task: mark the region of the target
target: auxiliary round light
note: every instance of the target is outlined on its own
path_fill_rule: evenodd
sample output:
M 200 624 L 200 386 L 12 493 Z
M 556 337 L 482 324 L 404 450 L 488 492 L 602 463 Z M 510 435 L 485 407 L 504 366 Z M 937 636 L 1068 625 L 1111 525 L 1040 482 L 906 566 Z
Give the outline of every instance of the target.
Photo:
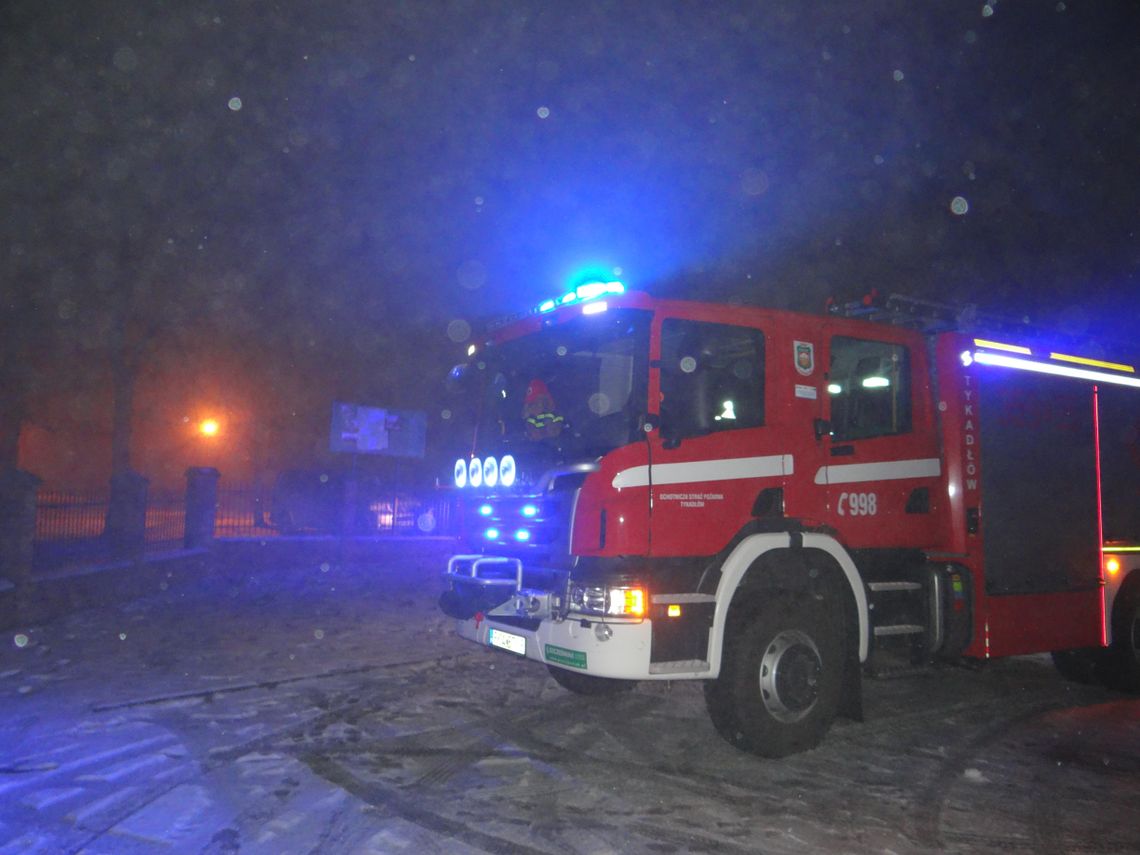
M 478 488 L 482 485 L 483 477 L 483 472 L 482 461 L 476 457 L 469 462 L 468 471 L 468 481 L 472 487 Z
M 462 458 L 456 460 L 454 467 L 454 483 L 457 488 L 464 488 L 468 482 L 468 476 L 467 461 Z
M 504 487 L 511 487 L 515 481 L 517 472 L 515 459 L 512 455 L 508 454 L 503 456 L 499 464 L 499 482 Z
M 499 479 L 499 464 L 494 456 L 489 456 L 484 460 L 482 469 L 483 483 L 490 489 L 498 485 Z

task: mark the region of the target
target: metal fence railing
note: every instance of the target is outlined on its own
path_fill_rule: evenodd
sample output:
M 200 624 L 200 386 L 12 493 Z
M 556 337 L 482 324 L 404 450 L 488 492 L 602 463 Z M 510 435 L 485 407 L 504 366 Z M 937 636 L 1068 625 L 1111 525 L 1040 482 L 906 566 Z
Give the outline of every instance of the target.
M 339 502 L 321 502 L 273 507 L 272 495 L 253 485 L 218 485 L 214 533 L 215 538 L 272 537 L 290 534 L 434 536 L 455 534 L 456 515 L 452 498 L 435 492 L 394 494 L 361 498 L 351 510 Z M 110 496 L 107 491 L 68 491 L 51 489 L 38 491 L 33 548 L 35 566 L 43 570 L 75 563 L 108 560 L 114 553 L 103 534 Z M 178 549 L 184 544 L 186 528 L 186 500 L 184 492 L 152 490 L 147 495 L 143 551 L 149 554 Z
M 185 533 L 185 495 L 177 492 L 151 492 L 147 496 L 145 535 L 145 551 L 150 553 L 180 548 L 183 542 Z
M 424 494 L 396 493 L 385 496 L 362 497 L 351 507 L 347 507 L 340 495 L 301 495 L 293 493 L 275 498 L 266 491 L 253 486 L 239 485 L 219 485 L 215 531 L 215 537 L 271 537 L 296 534 L 407 535 L 445 535 L 453 533 L 453 500 L 433 492 Z
M 38 494 L 34 540 L 67 540 L 97 537 L 102 534 L 110 495 L 106 490 L 89 492 L 54 490 L 40 490 Z
M 217 508 L 215 516 L 215 537 L 223 538 L 242 537 L 276 537 L 280 532 L 269 520 L 268 499 L 264 490 L 254 485 L 232 485 L 224 484 L 219 485 L 217 497 Z

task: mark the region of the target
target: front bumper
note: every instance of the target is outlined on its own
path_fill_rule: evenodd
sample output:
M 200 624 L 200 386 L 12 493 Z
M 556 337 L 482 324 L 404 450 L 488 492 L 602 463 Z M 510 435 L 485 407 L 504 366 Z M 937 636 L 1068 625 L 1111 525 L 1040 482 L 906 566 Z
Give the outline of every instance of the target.
M 498 620 L 493 617 L 455 621 L 457 632 L 461 637 L 491 648 L 490 631 L 502 632 L 524 639 L 525 658 L 546 664 L 562 667 L 600 677 L 635 680 L 674 678 L 680 675 L 666 675 L 651 673 L 650 664 L 652 621 L 628 622 L 599 621 L 570 618 L 561 621 L 541 620 L 535 630 Z
M 440 608 L 456 621 L 456 631 L 461 637 L 484 646 L 538 662 L 599 677 L 629 680 L 705 679 L 715 676 L 706 657 L 707 631 L 686 652 L 699 658 L 684 658 L 666 645 L 657 651 L 659 661 L 654 661 L 654 617 L 635 619 L 565 611 L 567 576 L 559 571 L 524 567 L 522 561 L 513 557 L 478 555 L 456 555 L 450 559 L 445 577 L 446 587 L 440 598 Z M 524 587 L 524 575 L 537 586 Z

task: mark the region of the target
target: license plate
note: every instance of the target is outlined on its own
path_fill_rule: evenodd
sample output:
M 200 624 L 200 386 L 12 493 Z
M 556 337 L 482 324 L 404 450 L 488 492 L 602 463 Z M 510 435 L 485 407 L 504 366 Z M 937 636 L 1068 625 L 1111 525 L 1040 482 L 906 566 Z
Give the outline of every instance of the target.
M 525 637 L 510 633 L 493 627 L 488 629 L 488 641 L 490 645 L 522 656 L 526 656 L 526 641 Z

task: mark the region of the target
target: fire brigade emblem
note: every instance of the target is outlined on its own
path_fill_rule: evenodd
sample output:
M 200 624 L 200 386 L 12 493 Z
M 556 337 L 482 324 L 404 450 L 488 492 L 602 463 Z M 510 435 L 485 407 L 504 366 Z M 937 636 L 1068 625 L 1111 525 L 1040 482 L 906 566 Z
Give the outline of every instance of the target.
M 812 374 L 814 370 L 814 345 L 808 342 L 794 341 L 794 350 L 795 364 L 797 372 L 804 376 L 808 376 Z

